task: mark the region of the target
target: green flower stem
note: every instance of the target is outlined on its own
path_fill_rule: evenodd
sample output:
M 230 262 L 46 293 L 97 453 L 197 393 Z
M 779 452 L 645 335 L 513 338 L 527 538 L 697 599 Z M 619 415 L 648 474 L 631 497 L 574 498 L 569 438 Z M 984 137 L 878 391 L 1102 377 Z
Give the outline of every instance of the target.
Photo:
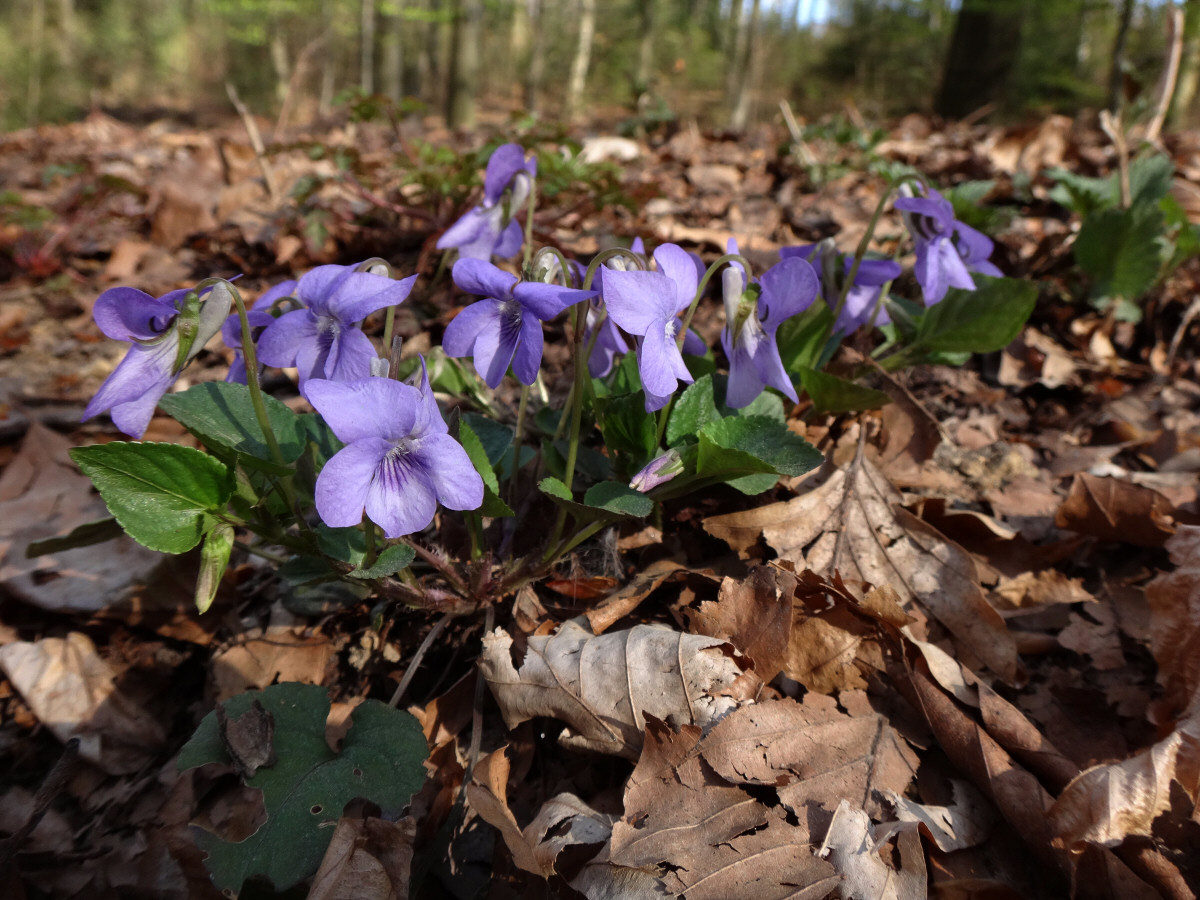
M 559 558 L 612 523 L 608 521 L 600 521 L 591 523 L 573 535 L 568 537 L 561 546 L 557 548 L 552 558 Z
M 925 184 L 919 175 L 907 174 L 892 180 L 878 202 L 866 229 L 856 248 L 852 264 L 844 279 L 833 313 L 832 322 L 836 323 L 843 309 L 860 267 L 886 206 L 904 183 L 914 181 Z M 832 329 L 833 325 L 828 326 Z
M 525 271 L 529 272 L 531 268 L 535 268 L 539 257 L 546 256 L 552 257 L 557 261 L 560 277 L 564 287 L 570 288 L 574 281 L 573 274 L 565 255 L 556 248 L 547 246 L 540 249 L 534 256 L 532 266 L 527 266 Z M 535 278 L 531 280 L 539 280 Z
M 686 335 L 699 303 L 711 278 L 722 265 L 727 263 L 738 262 L 742 265 L 748 277 L 753 270 L 747 259 L 739 254 L 723 254 L 710 265 L 700 280 L 696 292 L 683 320 L 682 327 L 676 337 L 677 347 L 682 348 Z
M 385 353 L 391 353 L 392 341 L 396 311 L 396 306 L 392 305 L 387 308 L 385 316 L 385 323 L 382 343 Z
M 623 256 L 631 261 L 641 270 L 645 270 L 645 263 L 642 257 L 630 250 L 623 248 L 611 248 L 598 253 L 591 261 L 585 273 L 582 289 L 589 291 L 596 272 L 603 263 L 610 259 Z
M 377 558 L 377 552 L 375 526 L 365 515 L 360 523 L 361 530 L 363 531 L 365 542 L 365 553 L 363 563 L 363 568 L 370 568 L 375 562 Z
M 532 259 L 533 247 L 534 213 L 536 208 L 537 194 L 537 183 L 535 178 L 530 178 L 530 190 L 526 205 L 526 215 L 524 233 L 524 245 L 523 268 L 528 268 Z
M 530 391 L 529 386 L 522 385 L 513 440 L 513 462 L 509 480 L 509 498 L 515 500 L 517 496 L 517 474 L 520 463 L 520 455 L 525 416 L 526 416 Z
M 476 560 L 480 559 L 482 555 L 482 518 L 477 511 L 468 511 L 464 514 L 469 536 L 471 560 Z
M 663 408 L 659 411 L 656 434 L 656 448 L 661 447 L 663 438 L 669 417 L 673 407 L 675 396 L 673 393 Z
M 583 336 L 586 323 L 587 305 L 581 302 L 577 307 L 575 330 L 573 336 L 573 348 L 575 375 L 570 404 L 571 421 L 564 481 L 569 492 L 572 490 L 573 479 L 577 458 L 581 427 L 583 395 L 588 377 L 587 366 L 587 359 L 583 352 Z M 561 536 L 567 514 L 564 507 L 559 512 L 550 545 L 555 546 Z M 585 284 L 590 283 L 590 279 L 585 278 Z

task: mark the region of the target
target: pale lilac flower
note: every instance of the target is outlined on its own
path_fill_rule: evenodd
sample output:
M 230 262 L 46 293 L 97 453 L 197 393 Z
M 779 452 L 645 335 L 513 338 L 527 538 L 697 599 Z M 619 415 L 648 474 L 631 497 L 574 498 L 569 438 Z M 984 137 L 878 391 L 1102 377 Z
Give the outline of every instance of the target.
M 654 459 L 635 475 L 629 483 L 629 487 L 642 493 L 646 493 L 661 485 L 670 481 L 685 470 L 680 454 L 676 450 L 672 449 Z
M 438 502 L 451 509 L 475 510 L 483 503 L 483 481 L 460 444 L 446 433 L 446 425 L 435 405 L 416 387 L 386 378 L 367 378 L 348 382 L 314 379 L 308 383 L 306 397 L 345 446 L 326 463 L 318 476 L 315 493 L 316 508 L 323 522 L 330 527 L 357 526 L 365 513 L 391 539 L 423 530 L 433 519 Z
M 883 305 L 875 312 L 883 286 L 896 279 L 902 272 L 900 265 L 891 260 L 863 258 L 860 264 L 853 283 L 847 293 L 845 303 L 834 325 L 834 333 L 848 334 L 871 321 L 873 314 L 875 324 L 880 327 L 892 321 Z M 799 258 L 809 261 L 816 271 L 821 285 L 821 293 L 832 312 L 835 308 L 853 263 L 853 257 L 843 255 L 836 250 L 831 239 L 815 245 L 781 248 L 781 258 Z
M 645 407 L 648 412 L 662 408 L 681 382 L 692 383 L 693 379 L 686 367 L 676 341 L 681 322 L 677 316 L 690 305 L 698 287 L 699 279 L 694 262 L 682 248 L 672 244 L 664 244 L 653 255 L 659 271 L 648 272 L 611 270 L 604 275 L 604 297 L 609 316 L 626 332 L 638 337 L 638 364 L 645 397 Z
M 267 326 L 257 344 L 259 360 L 266 365 L 297 368 L 302 393 L 309 379 L 348 381 L 369 377 L 371 361 L 377 354 L 370 340 L 361 329 L 361 322 L 373 312 L 401 303 L 410 294 L 416 275 L 397 281 L 382 275 L 360 271 L 354 266 L 325 265 L 313 269 L 299 279 L 296 295 L 305 308 L 287 312 Z
M 440 249 L 458 248 L 460 257 L 488 261 L 493 255 L 505 258 L 513 256 L 520 248 L 523 241 L 523 233 L 516 214 L 527 201 L 536 172 L 536 158 L 525 159 L 524 149 L 512 143 L 499 146 L 490 157 L 485 174 L 483 202 L 466 213 L 439 238 L 436 246 Z
M 522 384 L 529 385 L 536 379 L 543 352 L 542 321 L 552 319 L 569 306 L 595 296 L 595 292 L 570 289 L 557 285 L 520 280 L 515 276 L 481 259 L 458 259 L 451 273 L 455 282 L 464 291 L 486 298 L 465 308 L 447 325 L 441 346 L 447 355 L 455 357 L 473 355 L 476 370 L 491 389 L 497 387 L 511 363 L 514 375 Z
M 785 320 L 807 309 L 815 299 L 818 291 L 818 279 L 812 266 L 804 259 L 788 258 L 768 269 L 758 280 L 747 284 L 746 273 L 739 263 L 730 264 L 723 273 L 723 282 L 726 323 L 722 333 L 722 345 L 729 362 L 729 375 L 726 404 L 735 409 L 747 406 L 768 386 L 775 388 L 794 402 L 798 402 L 798 396 L 782 363 L 776 341 L 776 331 Z M 738 253 L 736 242 L 730 240 L 728 252 Z
M 250 326 L 252 338 L 257 341 L 263 330 L 276 319 L 269 310 L 275 301 L 290 296 L 295 292 L 297 284 L 296 280 L 288 280 L 272 287 L 262 294 L 247 311 L 247 321 Z M 227 373 L 226 382 L 247 384 L 247 371 L 242 350 L 242 335 L 240 319 L 236 311 L 222 324 L 221 334 L 224 344 L 235 351 L 234 358 Z M 264 367 L 259 360 L 259 375 Z
M 104 334 L 115 340 L 132 342 L 129 352 L 104 382 L 83 413 L 84 420 L 106 411 L 120 430 L 131 437 L 140 438 L 148 426 L 158 402 L 185 366 L 220 329 L 233 299 L 227 284 L 219 283 L 206 291 L 207 299 L 187 301 L 193 291 L 186 289 L 176 290 L 157 298 L 136 289 L 125 287 L 112 288 L 101 294 L 93 308 L 94 319 Z
M 993 242 L 983 234 L 955 219 L 952 204 L 933 188 L 926 188 L 926 196 L 911 196 L 912 188 L 906 183 L 902 188 L 908 195 L 895 200 L 895 208 L 900 210 L 915 243 L 916 261 L 914 272 L 923 292 L 926 307 L 941 301 L 951 287 L 969 290 L 976 289 L 968 270 L 998 276 L 1002 273 L 988 260 L 994 247 Z

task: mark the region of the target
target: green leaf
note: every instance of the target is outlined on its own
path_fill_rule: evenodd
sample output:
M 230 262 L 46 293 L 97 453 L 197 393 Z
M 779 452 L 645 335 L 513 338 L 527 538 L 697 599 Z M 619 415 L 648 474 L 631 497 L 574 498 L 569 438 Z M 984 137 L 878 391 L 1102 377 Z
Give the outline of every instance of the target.
M 933 351 L 982 353 L 1000 350 L 1016 338 L 1035 306 L 1038 289 L 1035 283 L 1018 279 L 990 278 L 976 274 L 977 291 L 951 290 L 943 301 L 928 309 L 922 319 L 913 344 Z
M 355 567 L 360 565 L 366 553 L 365 535 L 360 527 L 330 527 L 323 524 L 317 525 L 313 530 L 316 536 L 318 549 L 328 556 Z
M 1085 220 L 1074 245 L 1076 262 L 1093 281 L 1092 294 L 1094 299 L 1105 302 L 1120 299 L 1135 301 L 1152 286 L 1158 274 L 1162 259 L 1160 243 L 1164 229 L 1163 213 L 1156 207 L 1150 210 L 1112 209 L 1099 212 Z
M 405 544 L 394 544 L 385 548 L 378 556 L 374 564 L 368 568 L 359 567 L 349 573 L 350 577 L 361 579 L 375 579 L 389 577 L 410 566 L 415 557 L 415 551 L 412 547 Z
M 211 449 L 226 448 L 262 461 L 273 462 L 253 407 L 248 386 L 234 383 L 205 382 L 180 393 L 165 395 L 160 401 L 160 406 L 200 439 Z M 265 394 L 263 399 L 269 421 L 285 463 L 294 462 L 304 450 L 306 438 L 304 426 L 299 416 L 283 403 Z
M 205 534 L 201 552 L 201 558 L 195 591 L 195 601 L 198 612 L 203 614 L 211 607 L 229 560 L 234 542 L 234 529 L 230 524 L 218 523 Z
M 697 434 L 704 425 L 721 418 L 715 402 L 713 378 L 706 374 L 687 387 L 677 399 L 671 411 L 665 434 L 667 446 L 675 445 L 684 439 Z
M 647 462 L 657 449 L 657 429 L 654 415 L 645 411 L 644 398 L 640 392 L 601 399 L 597 398 L 595 405 L 598 426 L 603 436 L 605 446 L 610 454 L 625 455 L 631 459 L 622 462 L 624 469 L 614 463 L 614 469 L 623 473 L 633 466 L 639 468 Z
M 463 415 L 463 421 L 468 424 L 482 445 L 488 461 L 493 467 L 498 466 L 513 443 L 514 431 L 509 427 L 477 413 L 470 412 Z
M 67 534 L 32 542 L 26 546 L 25 556 L 30 559 L 45 555 L 105 542 L 121 536 L 124 532 L 117 520 L 112 516 L 81 524 L 73 529 Z
M 499 496 L 499 483 L 489 454 L 470 424 L 464 419 L 460 422 L 458 437 L 472 463 L 484 482 L 484 500 L 478 511 L 481 515 L 490 517 L 511 516 L 515 513 Z M 507 449 L 506 445 L 498 451 L 502 454 Z
M 789 372 L 795 371 L 802 366 L 819 369 L 833 352 L 829 345 L 836 347 L 836 341 L 828 340 L 834 322 L 833 313 L 825 303 L 818 300 L 803 312 L 784 321 L 777 332 L 777 344 L 785 370 Z
M 1131 205 L 1135 208 L 1144 205 L 1156 204 L 1169 193 L 1173 185 L 1175 170 L 1175 165 L 1172 159 L 1162 154 L 1155 153 L 1140 157 L 1132 162 L 1129 173 Z
M 560 479 L 548 477 L 539 482 L 539 488 L 558 505 L 566 509 L 580 523 L 596 521 L 615 521 L 628 518 L 644 518 L 653 510 L 654 502 L 651 498 L 617 482 L 602 482 L 591 487 L 585 495 L 583 503 L 575 502 L 566 486 Z
M 762 416 L 723 418 L 710 423 L 700 431 L 696 474 L 730 482 L 734 487 L 747 493 L 758 493 L 774 484 L 776 479 L 759 477 L 741 481 L 743 476 L 800 475 L 820 465 L 824 459 L 817 450 L 778 421 Z
M 182 553 L 197 545 L 211 525 L 211 513 L 220 511 L 233 492 L 233 475 L 229 468 L 213 457 L 198 450 L 174 444 L 145 442 L 114 442 L 106 444 L 70 449 L 70 456 L 93 482 L 121 527 L 135 540 L 150 549 L 175 554 Z
M 267 820 L 255 833 L 235 844 L 205 831 L 196 831 L 196 842 L 208 856 L 207 863 L 218 890 L 237 892 L 248 877 L 266 876 L 277 890 L 285 890 L 315 873 L 346 803 L 361 797 L 381 807 L 385 816 L 397 816 L 423 782 L 427 744 L 414 717 L 377 700 L 366 700 L 353 710 L 351 726 L 339 753 L 331 750 L 324 735 L 331 702 L 323 687 L 284 682 L 261 691 L 235 696 L 224 704 L 226 717 L 234 721 L 251 710 L 255 698 L 271 717 L 275 763 L 258 768 L 244 783 L 261 791 Z M 178 756 L 179 771 L 210 763 L 232 764 L 214 712 L 207 715 Z
M 813 400 L 814 408 L 819 412 L 828 412 L 837 413 L 881 408 L 891 401 L 886 393 L 825 373 L 802 366 L 798 372 L 805 390 Z

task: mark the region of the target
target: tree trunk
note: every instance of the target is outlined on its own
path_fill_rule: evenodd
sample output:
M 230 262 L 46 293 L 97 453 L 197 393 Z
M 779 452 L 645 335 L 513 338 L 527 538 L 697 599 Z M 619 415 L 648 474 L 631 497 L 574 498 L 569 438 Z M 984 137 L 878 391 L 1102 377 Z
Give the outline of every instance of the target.
M 45 0 L 32 0 L 30 14 L 27 19 L 29 31 L 29 45 L 28 76 L 26 90 L 26 123 L 30 126 L 38 124 L 41 100 L 45 42 L 46 15 Z
M 650 89 L 654 68 L 654 53 L 657 36 L 656 30 L 660 19 L 659 0 L 642 0 L 641 6 L 642 30 L 636 68 L 633 80 L 633 93 L 635 101 Z
M 383 91 L 390 100 L 399 101 L 404 97 L 404 41 L 405 21 L 403 16 L 404 0 L 392 0 L 392 8 L 389 12 L 383 50 L 382 71 Z
M 732 0 L 728 27 L 723 34 L 723 46 L 726 68 L 725 91 L 725 106 L 731 115 L 735 104 L 741 76 L 740 67 L 744 54 L 744 48 L 746 41 L 746 19 L 743 8 L 744 4 L 743 0 Z
M 589 66 L 595 26 L 596 0 L 580 0 L 579 27 L 576 51 L 571 67 L 565 102 L 564 117 L 568 122 L 574 120 L 581 110 L 584 90 Z
M 375 0 L 361 0 L 360 41 L 360 84 L 362 91 L 366 94 L 374 94 L 374 58 L 375 36 Z
M 1113 49 L 1112 64 L 1108 78 L 1107 108 L 1117 113 L 1122 104 L 1125 57 L 1125 52 L 1136 0 L 1123 0 Z
M 452 34 L 449 79 L 449 91 L 446 107 L 446 122 L 453 128 L 474 128 L 476 119 L 476 99 L 478 87 L 479 56 L 482 20 L 482 0 L 456 0 Z
M 1185 17 L 1183 37 L 1183 54 L 1170 116 L 1171 125 L 1175 128 L 1185 127 L 1193 121 L 1192 107 L 1200 82 L 1200 0 L 1186 0 L 1183 8 Z
M 539 93 L 544 73 L 545 62 L 546 26 L 545 19 L 546 13 L 541 0 L 528 0 L 528 19 L 532 38 L 527 65 L 525 69 L 524 88 L 525 107 L 531 113 L 537 112 L 539 105 Z
M 954 28 L 943 71 L 943 76 L 935 110 L 939 115 L 960 119 L 985 105 L 1002 99 L 1008 77 L 1012 71 L 1019 55 L 1025 6 L 1024 0 L 963 0 Z
M 753 92 L 757 84 L 761 70 L 762 45 L 761 24 L 761 0 L 753 0 L 750 19 L 744 44 L 743 55 L 738 66 L 739 78 L 730 118 L 730 127 L 735 130 L 743 130 L 749 122 Z

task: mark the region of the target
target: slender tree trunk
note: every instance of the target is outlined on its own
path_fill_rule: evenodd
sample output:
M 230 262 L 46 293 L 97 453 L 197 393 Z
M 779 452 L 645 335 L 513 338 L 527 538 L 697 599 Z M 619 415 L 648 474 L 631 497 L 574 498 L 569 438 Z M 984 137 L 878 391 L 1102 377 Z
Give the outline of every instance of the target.
M 1123 80 L 1125 60 L 1125 52 L 1136 0 L 1123 0 L 1114 44 L 1112 62 L 1108 82 L 1107 108 L 1115 112 L 1120 108 L 1123 96 Z
M 730 118 L 730 127 L 736 130 L 743 130 L 747 126 L 750 116 L 753 94 L 761 72 L 762 43 L 761 24 L 761 0 L 753 0 L 750 19 L 739 69 L 740 75 Z
M 321 67 L 320 90 L 318 105 L 318 114 L 322 117 L 327 116 L 331 111 L 335 90 L 335 83 L 336 55 L 337 49 L 334 41 L 326 41 L 321 50 Z M 332 6 L 333 0 L 321 0 L 320 7 L 320 16 L 323 33 L 328 34 L 332 31 Z
M 524 88 L 524 101 L 526 109 L 532 113 L 539 109 L 539 94 L 544 74 L 546 35 L 546 11 L 541 0 L 527 0 L 528 21 L 532 37 L 527 65 L 525 69 Z
M 659 7 L 659 0 L 642 0 L 641 6 L 642 20 L 642 28 L 636 69 L 633 80 L 633 92 L 635 100 L 649 90 L 655 66 L 654 53 L 657 36 L 657 27 L 661 18 Z
M 944 66 L 941 86 L 935 108 L 937 114 L 958 119 L 975 111 L 985 104 L 1002 99 L 1008 78 L 1014 67 L 1019 54 L 1025 8 L 1025 0 L 962 0 Z
M 451 47 L 449 86 L 446 109 L 447 124 L 455 128 L 473 128 L 476 120 L 476 104 L 482 20 L 482 0 L 456 0 Z
M 360 85 L 363 92 L 370 95 L 375 91 L 374 74 L 375 28 L 375 0 L 361 0 L 360 41 Z
M 276 80 L 275 98 L 282 104 L 287 94 L 291 71 L 288 51 L 284 36 L 284 29 L 277 24 L 272 28 L 269 44 L 269 53 Z
M 388 18 L 383 50 L 382 70 L 383 89 L 387 97 L 394 101 L 400 101 L 404 95 L 404 42 L 405 20 L 403 16 L 404 0 L 392 0 L 392 6 Z
M 27 21 L 29 30 L 29 66 L 26 90 L 26 123 L 30 126 L 38 124 L 39 120 L 45 50 L 46 9 L 44 0 L 32 0 L 30 14 Z
M 570 72 L 565 102 L 564 117 L 568 122 L 574 120 L 581 111 L 583 95 L 590 62 L 595 26 L 596 0 L 580 0 L 578 41 Z
M 731 0 L 729 25 L 723 35 L 723 47 L 726 65 L 725 92 L 725 107 L 731 116 L 735 103 L 741 77 L 740 68 L 747 36 L 743 0 Z
M 1184 7 L 1185 20 L 1183 38 L 1183 54 L 1170 116 L 1171 125 L 1176 128 L 1183 127 L 1193 122 L 1192 108 L 1200 82 L 1200 0 L 1186 0 Z
M 514 95 L 518 95 L 523 88 L 521 73 L 526 71 L 529 60 L 530 42 L 529 9 L 526 0 L 512 0 L 508 52 L 505 67 L 505 82 L 511 88 L 515 88 Z

